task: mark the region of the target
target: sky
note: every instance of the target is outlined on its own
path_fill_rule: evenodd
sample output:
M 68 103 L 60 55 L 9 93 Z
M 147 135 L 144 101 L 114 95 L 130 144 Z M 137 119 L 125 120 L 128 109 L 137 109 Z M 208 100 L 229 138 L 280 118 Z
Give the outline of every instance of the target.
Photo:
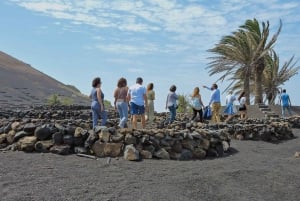
M 219 75 L 210 76 L 206 67 L 210 61 L 209 57 L 214 56 L 206 50 L 213 48 L 223 36 L 230 34 L 247 20 L 256 18 L 260 23 L 270 21 L 270 37 L 277 31 L 281 18 L 283 25 L 282 30 L 274 48 L 280 57 L 280 63 L 282 64 L 294 55 L 296 59 L 300 59 L 300 2 L 296 0 L 209 0 L 119 0 L 0 0 L 0 50 L 29 64 L 33 67 L 65 84 L 75 85 L 86 96 L 90 93 L 92 80 L 96 77 L 102 77 L 102 90 L 107 100 L 113 101 L 113 92 L 120 77 L 126 77 L 129 86 L 134 84 L 137 77 L 143 77 L 145 87 L 150 82 L 154 83 L 154 89 L 156 94 L 155 109 L 160 112 L 165 110 L 164 106 L 169 89 L 172 84 L 177 85 L 177 94 L 190 95 L 196 86 L 200 87 L 200 92 L 205 105 L 209 103 L 210 91 L 203 89 L 202 85 L 210 85 L 218 80 Z M 293 105 L 300 105 L 300 94 L 294 87 L 300 85 L 299 73 L 291 79 L 282 87 L 287 89 Z M 221 91 L 224 91 L 228 84 L 227 82 L 217 82 Z M 222 100 L 224 105 L 226 94 L 222 94 Z

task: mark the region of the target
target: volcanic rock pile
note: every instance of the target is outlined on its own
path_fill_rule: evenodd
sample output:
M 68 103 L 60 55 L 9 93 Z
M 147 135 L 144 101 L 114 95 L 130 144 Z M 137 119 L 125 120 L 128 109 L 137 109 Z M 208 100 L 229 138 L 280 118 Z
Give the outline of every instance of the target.
M 177 120 L 171 124 L 165 124 L 166 113 L 156 114 L 156 120 L 154 125 L 148 125 L 146 129 L 139 129 L 135 130 L 130 128 L 117 129 L 118 119 L 117 114 L 113 111 L 109 111 L 109 120 L 106 127 L 97 126 L 95 129 L 91 129 L 90 109 L 88 107 L 74 106 L 67 107 L 42 107 L 19 110 L 0 111 L 0 149 L 5 150 L 17 150 L 29 152 L 48 152 L 65 155 L 74 153 L 87 154 L 91 154 L 100 157 L 116 157 L 123 156 L 128 160 L 137 160 L 154 158 L 161 159 L 189 160 L 194 159 L 203 159 L 206 157 L 217 157 L 222 156 L 225 152 L 230 151 L 230 139 L 259 140 L 263 140 L 272 142 L 276 142 L 293 138 L 292 126 L 299 126 L 299 122 L 300 117 L 295 117 L 285 120 L 258 120 L 254 119 L 243 122 L 235 122 L 231 124 L 221 124 L 217 125 L 190 121 L 188 116 L 183 114 L 179 114 Z

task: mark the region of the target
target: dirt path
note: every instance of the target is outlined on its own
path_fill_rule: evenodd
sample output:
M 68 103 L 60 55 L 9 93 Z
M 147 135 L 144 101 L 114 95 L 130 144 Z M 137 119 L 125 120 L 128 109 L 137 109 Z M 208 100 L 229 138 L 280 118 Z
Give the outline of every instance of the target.
M 294 152 L 300 151 L 300 130 L 294 130 L 295 135 L 299 138 L 278 144 L 273 144 L 257 141 L 232 141 L 232 147 L 238 151 L 226 157 L 211 160 L 195 161 L 179 161 L 145 160 L 141 162 L 134 162 L 112 159 L 110 165 L 106 164 L 107 158 L 96 160 L 81 158 L 74 155 L 62 156 L 51 154 L 38 154 L 18 152 L 12 152 L 0 153 L 0 201 L 7 201 L 33 201 L 89 200 L 139 200 L 143 201 L 168 200 L 172 201 L 179 200 L 247 200 L 256 201 L 260 200 L 271 201 L 297 201 L 300 197 L 300 160 L 293 157 Z

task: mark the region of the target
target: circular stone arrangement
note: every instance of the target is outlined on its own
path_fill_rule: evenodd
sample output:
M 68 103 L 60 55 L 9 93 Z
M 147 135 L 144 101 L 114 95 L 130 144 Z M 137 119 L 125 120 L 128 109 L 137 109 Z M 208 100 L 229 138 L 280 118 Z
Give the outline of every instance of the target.
M 94 129 L 91 129 L 91 117 L 89 107 L 73 106 L 67 107 L 47 107 L 31 108 L 19 110 L 0 111 L 0 148 L 2 151 L 7 150 L 17 150 L 29 152 L 48 152 L 65 155 L 74 153 L 81 154 L 93 155 L 97 157 L 118 157 L 122 156 L 127 160 L 137 161 L 137 160 L 154 158 L 161 159 L 188 160 L 197 159 L 203 159 L 207 157 L 219 157 L 231 152 L 230 143 L 231 139 L 247 140 L 262 140 L 275 143 L 284 140 L 288 140 L 293 138 L 292 128 L 300 128 L 300 117 L 292 117 L 288 119 L 249 119 L 246 121 L 236 121 L 229 124 L 210 124 L 190 121 L 187 115 L 181 114 L 177 115 L 177 121 L 171 124 L 167 125 L 163 123 L 167 117 L 167 113 L 162 113 L 156 114 L 156 119 L 154 125 L 148 125 L 146 129 L 139 129 L 135 130 L 130 128 L 118 129 L 118 115 L 113 111 L 109 111 L 109 115 L 110 119 L 105 127 L 98 126 Z

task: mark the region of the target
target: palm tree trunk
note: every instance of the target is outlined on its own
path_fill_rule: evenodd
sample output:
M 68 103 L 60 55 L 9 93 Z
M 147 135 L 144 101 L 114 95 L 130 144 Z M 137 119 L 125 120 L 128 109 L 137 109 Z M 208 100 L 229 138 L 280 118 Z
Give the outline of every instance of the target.
M 271 105 L 272 103 L 273 97 L 273 93 L 270 91 L 266 91 L 267 101 L 268 99 L 268 105 Z
M 262 72 L 258 70 L 257 70 L 255 74 L 255 98 L 254 103 L 257 104 L 262 103 Z
M 246 100 L 246 104 L 249 105 L 250 105 L 250 67 L 246 67 L 244 81 L 244 89 Z
M 263 99 L 262 95 L 263 93 L 263 86 L 262 81 L 264 66 L 264 60 L 262 59 L 261 58 L 258 62 L 258 63 L 255 68 L 255 99 L 254 103 L 257 104 L 262 103 Z

